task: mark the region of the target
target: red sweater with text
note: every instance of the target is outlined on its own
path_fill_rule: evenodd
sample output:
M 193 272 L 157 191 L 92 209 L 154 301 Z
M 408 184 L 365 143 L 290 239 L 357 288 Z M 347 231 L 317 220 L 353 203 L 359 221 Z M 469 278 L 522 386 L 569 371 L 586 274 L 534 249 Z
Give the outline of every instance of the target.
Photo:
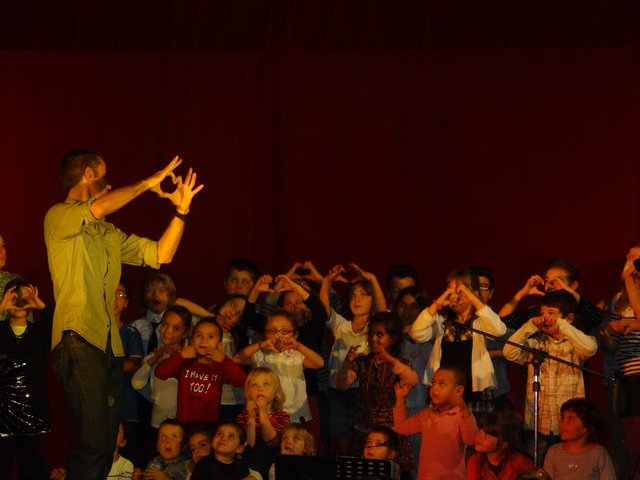
M 160 379 L 176 378 L 178 381 L 177 420 L 183 423 L 200 422 L 213 422 L 218 420 L 223 382 L 238 387 L 243 387 L 247 376 L 242 369 L 229 358 L 225 356 L 222 362 L 216 362 L 209 364 L 199 362 L 195 359 L 184 359 L 179 351 L 170 357 L 159 363 L 155 370 L 156 377 Z

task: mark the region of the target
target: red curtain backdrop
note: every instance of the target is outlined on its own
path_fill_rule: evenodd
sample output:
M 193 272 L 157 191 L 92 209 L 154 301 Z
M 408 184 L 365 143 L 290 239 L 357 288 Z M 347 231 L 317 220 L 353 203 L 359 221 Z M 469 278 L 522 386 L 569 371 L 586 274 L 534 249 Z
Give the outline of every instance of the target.
M 284 271 L 296 260 L 313 259 L 324 272 L 332 263 L 353 261 L 382 275 L 390 263 L 407 259 L 419 268 L 432 295 L 442 289 L 445 273 L 455 266 L 477 263 L 493 266 L 497 279 L 497 300 L 505 300 L 530 274 L 538 273 L 549 258 L 571 258 L 583 268 L 585 289 L 595 299 L 616 288 L 626 246 L 638 236 L 638 83 L 636 50 L 631 48 L 538 50 L 356 51 L 281 50 L 228 52 L 1 51 L 0 152 L 4 198 L 2 233 L 9 245 L 8 270 L 19 271 L 38 281 L 47 292 L 48 277 L 41 222 L 48 207 L 65 197 L 56 177 L 60 156 L 69 149 L 80 146 L 104 150 L 113 187 L 134 182 L 159 169 L 176 153 L 195 168 L 206 187 L 195 201 L 181 250 L 167 271 L 175 277 L 180 293 L 206 304 L 219 297 L 224 263 L 238 256 L 253 257 L 266 272 Z M 172 214 L 170 204 L 147 194 L 111 218 L 125 230 L 157 238 Z
M 5 2 L 0 9 L 0 166 L 3 203 L 0 231 L 8 245 L 7 270 L 21 273 L 36 282 L 48 303 L 52 301 L 42 229 L 45 210 L 65 197 L 57 179 L 58 161 L 67 150 L 80 147 L 103 150 L 113 187 L 130 184 L 158 170 L 178 153 L 207 186 L 194 201 L 183 243 L 173 263 L 163 269 L 175 279 L 179 294 L 209 306 L 221 296 L 223 267 L 232 258 L 251 257 L 268 273 L 284 272 L 295 261 L 312 260 L 323 272 L 336 263 L 355 262 L 382 277 L 389 264 L 408 260 L 419 269 L 425 289 L 433 296 L 442 292 L 446 273 L 454 267 L 472 264 L 490 265 L 496 273 L 496 309 L 550 259 L 567 258 L 581 265 L 585 294 L 595 302 L 617 290 L 627 245 L 640 237 L 639 112 L 638 10 L 635 2 L 581 2 L 571 8 L 553 2 L 524 7 L 526 2 L 383 2 L 271 2 L 42 2 Z M 146 194 L 110 218 L 123 230 L 157 238 L 172 216 L 170 203 Z M 125 272 L 137 286 L 145 271 L 126 268 Z M 131 304 L 129 316 L 136 318 L 138 306 Z

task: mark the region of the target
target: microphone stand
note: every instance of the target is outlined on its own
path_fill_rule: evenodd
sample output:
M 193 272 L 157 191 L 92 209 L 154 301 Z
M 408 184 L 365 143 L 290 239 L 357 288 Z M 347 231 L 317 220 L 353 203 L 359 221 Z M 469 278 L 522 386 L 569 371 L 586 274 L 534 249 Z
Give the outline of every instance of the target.
M 588 373 L 607 379 L 615 385 L 617 381 L 615 376 L 608 376 L 602 373 L 571 362 L 561 358 L 552 355 L 542 350 L 531 347 L 525 344 L 519 344 L 477 329 L 470 325 L 458 322 L 454 320 L 448 319 L 443 323 L 468 330 L 499 342 L 503 344 L 507 344 L 521 349 L 531 354 L 531 359 L 528 363 L 533 364 L 534 371 L 532 387 L 534 402 L 534 462 L 535 466 L 540 466 L 538 460 L 538 437 L 539 403 L 540 381 L 540 368 L 545 359 L 552 360 L 581 370 Z

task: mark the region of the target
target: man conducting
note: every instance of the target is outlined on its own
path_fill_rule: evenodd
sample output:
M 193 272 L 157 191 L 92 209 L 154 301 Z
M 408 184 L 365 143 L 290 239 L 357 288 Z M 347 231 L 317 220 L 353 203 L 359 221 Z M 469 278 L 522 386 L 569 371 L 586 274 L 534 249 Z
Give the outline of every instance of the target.
M 183 161 L 176 156 L 164 169 L 133 185 L 113 190 L 106 179 L 107 167 L 101 153 L 89 150 L 75 150 L 66 154 L 61 161 L 60 177 L 67 194 L 66 200 L 53 206 L 47 213 L 44 224 L 45 239 L 56 304 L 52 332 L 52 358 L 54 370 L 64 389 L 75 424 L 77 437 L 67 473 L 67 480 L 104 480 L 110 469 L 120 419 L 122 379 L 121 361 L 123 349 L 114 317 L 114 299 L 121 272 L 121 264 L 143 265 L 156 268 L 171 261 L 181 240 L 192 199 L 204 186 L 196 186 L 196 175 L 190 168 L 184 180 L 173 172 Z M 126 234 L 105 220 L 106 216 L 118 210 L 146 191 L 151 191 L 171 201 L 176 209 L 168 226 L 158 241 Z M 177 187 L 170 193 L 162 191 L 161 182 L 168 176 Z

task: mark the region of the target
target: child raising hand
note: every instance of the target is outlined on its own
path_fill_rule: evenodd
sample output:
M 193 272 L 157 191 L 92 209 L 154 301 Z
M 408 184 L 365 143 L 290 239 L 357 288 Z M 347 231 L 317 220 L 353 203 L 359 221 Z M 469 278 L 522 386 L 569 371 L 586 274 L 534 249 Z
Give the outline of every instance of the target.
M 432 404 L 420 413 L 411 417 L 407 417 L 406 399 L 409 389 L 406 384 L 398 383 L 396 389 L 396 403 L 393 411 L 394 419 L 394 430 L 402 435 L 421 433 L 422 437 L 418 473 L 418 479 L 444 478 L 455 480 L 465 480 L 465 445 L 473 445 L 477 428 L 475 418 L 467 407 L 463 397 L 465 380 L 463 372 L 458 367 L 442 366 L 434 373 L 430 394 Z

